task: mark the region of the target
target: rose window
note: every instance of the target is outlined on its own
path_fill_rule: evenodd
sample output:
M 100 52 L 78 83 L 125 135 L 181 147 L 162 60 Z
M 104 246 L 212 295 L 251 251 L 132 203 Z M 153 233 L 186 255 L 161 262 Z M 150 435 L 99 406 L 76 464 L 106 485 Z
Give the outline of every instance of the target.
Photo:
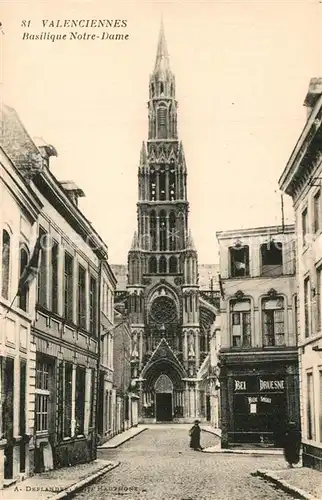
M 152 319 L 155 323 L 164 324 L 170 323 L 175 320 L 177 315 L 176 306 L 174 302 L 171 298 L 163 296 L 164 297 L 159 297 L 154 300 L 151 307 L 150 314 Z

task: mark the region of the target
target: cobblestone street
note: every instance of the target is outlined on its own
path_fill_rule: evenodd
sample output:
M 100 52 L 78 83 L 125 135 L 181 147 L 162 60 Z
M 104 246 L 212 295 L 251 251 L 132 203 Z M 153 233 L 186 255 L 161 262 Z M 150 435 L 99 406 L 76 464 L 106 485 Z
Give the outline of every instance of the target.
M 121 465 L 78 494 L 73 498 L 91 500 L 105 498 L 112 500 L 118 500 L 122 497 L 127 500 L 164 500 L 168 499 L 185 500 L 237 500 L 246 499 L 275 500 L 292 499 L 293 497 L 275 488 L 257 477 L 253 477 L 249 474 L 259 468 L 266 469 L 285 468 L 285 463 L 282 456 L 273 456 L 255 457 L 243 455 L 201 453 L 190 450 L 188 440 L 188 429 L 171 426 L 157 426 L 146 431 L 114 450 L 99 450 L 99 458 L 121 461 Z M 218 443 L 218 438 L 203 431 L 201 443 L 205 447 L 213 446 Z

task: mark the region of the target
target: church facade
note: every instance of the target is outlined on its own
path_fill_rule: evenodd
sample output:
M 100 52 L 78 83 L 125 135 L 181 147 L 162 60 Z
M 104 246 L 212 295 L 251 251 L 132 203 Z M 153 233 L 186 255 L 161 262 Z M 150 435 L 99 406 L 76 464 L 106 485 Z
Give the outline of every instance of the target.
M 139 422 L 158 422 L 165 421 L 190 422 L 197 418 L 210 421 L 210 403 L 209 384 L 211 339 L 215 336 L 219 298 L 214 294 L 201 294 L 198 279 L 198 256 L 189 230 L 188 217 L 189 205 L 187 197 L 187 169 L 183 147 L 177 132 L 177 109 L 175 76 L 171 70 L 163 26 L 161 26 L 154 69 L 149 82 L 148 121 L 148 142 L 142 144 L 138 174 L 139 199 L 137 205 L 137 227 L 128 256 L 128 271 L 126 292 L 132 339 L 131 358 L 131 387 L 137 390 L 139 397 Z

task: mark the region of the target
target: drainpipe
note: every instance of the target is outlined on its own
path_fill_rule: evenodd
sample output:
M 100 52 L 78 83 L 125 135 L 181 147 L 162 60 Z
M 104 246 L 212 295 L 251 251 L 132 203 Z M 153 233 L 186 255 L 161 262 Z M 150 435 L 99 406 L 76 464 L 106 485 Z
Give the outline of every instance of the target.
M 97 366 L 97 373 L 96 396 L 96 407 L 95 430 L 95 448 L 94 459 L 97 459 L 97 448 L 99 431 L 98 427 L 99 417 L 99 406 L 100 378 L 100 374 L 101 340 L 101 300 L 102 278 L 102 273 L 103 263 L 106 259 L 106 257 L 99 257 L 98 287 L 97 308 L 96 314 L 97 330 L 98 347 L 97 351 L 98 353 Z

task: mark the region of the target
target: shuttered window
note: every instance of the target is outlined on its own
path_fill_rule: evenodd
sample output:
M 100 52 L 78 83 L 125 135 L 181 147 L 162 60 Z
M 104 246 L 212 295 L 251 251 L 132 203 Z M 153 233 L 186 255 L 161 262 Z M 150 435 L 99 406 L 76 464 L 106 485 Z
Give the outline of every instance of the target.
M 91 334 L 95 334 L 97 330 L 96 319 L 96 313 L 97 291 L 97 287 L 96 280 L 95 278 L 91 276 L 90 279 L 89 301 L 89 327 Z
M 51 285 L 51 304 L 52 312 L 57 313 L 58 311 L 58 254 L 59 248 L 57 242 L 53 240 L 52 244 L 51 253 L 51 278 L 52 276 Z
M 82 328 L 86 329 L 86 272 L 83 267 L 79 265 L 78 270 L 78 289 L 77 312 L 77 317 L 78 325 Z
M 41 247 L 40 258 L 40 262 L 38 275 L 37 290 L 38 296 L 37 298 L 38 304 L 44 307 L 47 307 L 47 247 L 47 233 L 43 228 L 39 228 L 39 235 Z
M 65 318 L 71 321 L 73 320 L 73 259 L 66 251 L 65 255 L 64 270 L 64 314 Z
M 85 404 L 85 368 L 77 365 L 76 370 L 76 383 L 75 404 L 75 408 L 76 430 L 75 428 L 76 435 L 84 435 L 84 426 Z
M 64 372 L 64 434 L 63 432 L 64 437 L 70 437 L 71 435 L 72 408 L 72 363 L 65 363 Z
M 9 288 L 10 266 L 10 237 L 9 233 L 5 230 L 3 230 L 2 235 L 2 291 L 2 295 L 5 299 L 9 299 Z

